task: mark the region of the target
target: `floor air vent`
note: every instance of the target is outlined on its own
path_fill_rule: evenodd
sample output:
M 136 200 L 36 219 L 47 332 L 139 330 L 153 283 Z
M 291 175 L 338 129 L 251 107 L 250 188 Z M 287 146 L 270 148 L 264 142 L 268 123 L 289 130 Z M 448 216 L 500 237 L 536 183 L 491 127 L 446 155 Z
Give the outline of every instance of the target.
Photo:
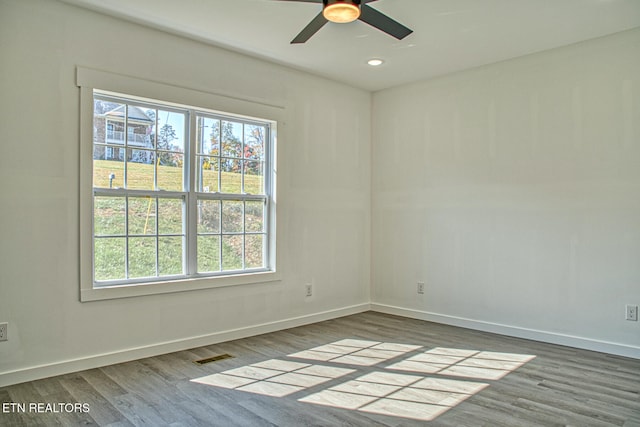
M 227 359 L 235 357 L 229 354 L 220 354 L 222 355 L 213 356 L 211 357 L 198 360 L 196 360 L 193 362 L 199 365 L 202 365 L 222 360 Z

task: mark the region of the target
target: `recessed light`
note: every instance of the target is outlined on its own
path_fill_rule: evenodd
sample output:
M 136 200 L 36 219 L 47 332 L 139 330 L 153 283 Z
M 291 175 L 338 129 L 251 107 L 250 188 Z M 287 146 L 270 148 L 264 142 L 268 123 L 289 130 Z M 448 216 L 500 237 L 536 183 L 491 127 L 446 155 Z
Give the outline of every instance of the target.
M 383 64 L 385 62 L 381 59 L 374 58 L 367 61 L 367 64 L 371 66 L 379 66 Z

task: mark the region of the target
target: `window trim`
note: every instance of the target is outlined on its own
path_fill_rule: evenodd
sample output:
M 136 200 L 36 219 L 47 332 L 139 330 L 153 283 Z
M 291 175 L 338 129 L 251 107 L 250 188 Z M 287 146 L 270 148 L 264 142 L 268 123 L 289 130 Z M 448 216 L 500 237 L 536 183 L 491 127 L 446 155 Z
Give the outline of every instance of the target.
M 267 194 L 271 194 L 270 201 L 267 205 L 266 219 L 268 228 L 267 241 L 269 257 L 266 261 L 269 271 L 246 271 L 230 274 L 210 275 L 164 280 L 156 280 L 99 287 L 94 287 L 93 273 L 93 144 L 86 143 L 93 140 L 93 100 L 94 90 L 122 94 L 133 101 L 138 97 L 143 101 L 158 100 L 177 107 L 191 106 L 217 112 L 221 115 L 247 117 L 265 117 L 273 123 L 275 134 L 284 117 L 284 107 L 256 99 L 244 99 L 101 71 L 77 67 L 77 85 L 80 89 L 80 186 L 79 190 L 80 216 L 80 302 L 159 294 L 280 281 L 282 276 L 277 267 L 277 228 L 276 224 L 277 188 L 277 146 L 275 138 L 265 163 L 265 174 L 272 174 L 271 188 L 266 188 Z M 187 223 L 195 224 L 194 212 L 187 211 Z M 189 133 L 195 135 L 194 121 L 190 121 Z M 193 166 L 187 173 L 195 174 Z

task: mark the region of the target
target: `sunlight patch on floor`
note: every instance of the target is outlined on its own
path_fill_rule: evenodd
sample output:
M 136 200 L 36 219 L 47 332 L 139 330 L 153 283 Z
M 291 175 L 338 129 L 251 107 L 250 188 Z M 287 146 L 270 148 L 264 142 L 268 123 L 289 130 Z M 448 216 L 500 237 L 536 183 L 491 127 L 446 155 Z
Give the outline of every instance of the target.
M 424 351 L 422 346 L 416 345 L 352 339 L 345 339 L 286 356 L 306 361 L 272 359 L 236 368 L 191 380 L 201 384 L 276 397 L 283 397 L 304 391 L 310 392 L 297 400 L 301 402 L 423 421 L 430 421 L 487 387 L 489 383 L 479 382 L 475 380 L 498 380 L 536 357 L 532 355 L 440 347 Z M 381 369 L 358 376 L 351 375 L 366 367 L 384 363 L 389 363 Z M 348 375 L 350 379 L 337 383 L 339 379 Z M 330 364 L 353 365 L 348 368 Z M 390 360 L 403 357 L 397 361 Z
M 425 352 L 417 354 L 399 362 L 385 367 L 389 369 L 429 374 L 437 374 L 477 379 L 494 380 L 500 379 L 509 373 L 536 357 L 532 355 L 469 350 L 467 349 L 435 348 Z
M 224 388 L 231 389 L 277 397 L 282 397 L 309 388 L 354 372 L 354 369 L 314 365 L 275 359 L 228 370 L 223 372 L 191 380 L 193 382 Z
M 316 347 L 289 355 L 289 357 L 321 361 L 330 361 L 336 363 L 364 366 L 372 366 L 421 348 L 421 346 L 393 343 L 385 343 L 376 341 L 345 339 L 329 344 Z
M 457 405 L 472 395 L 488 386 L 490 384 L 438 378 L 426 378 L 421 376 L 383 372 L 373 372 L 300 399 L 298 401 L 347 409 L 426 421 L 432 420 L 452 407 Z

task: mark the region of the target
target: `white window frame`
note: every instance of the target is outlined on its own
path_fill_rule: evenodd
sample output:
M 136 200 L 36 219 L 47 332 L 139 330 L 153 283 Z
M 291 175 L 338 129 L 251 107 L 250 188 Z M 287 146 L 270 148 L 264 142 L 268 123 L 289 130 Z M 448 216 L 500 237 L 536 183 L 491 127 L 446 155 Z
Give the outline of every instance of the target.
M 281 280 L 281 275 L 276 265 L 277 241 L 276 213 L 277 161 L 275 137 L 278 123 L 283 123 L 284 108 L 261 100 L 243 99 L 162 83 L 85 68 L 77 67 L 77 84 L 80 89 L 80 289 L 81 302 L 206 289 L 230 286 L 271 282 Z M 187 107 L 233 117 L 262 117 L 271 122 L 272 135 L 265 165 L 265 190 L 269 201 L 266 208 L 267 249 L 266 268 L 256 271 L 225 273 L 226 272 L 203 275 L 194 274 L 187 278 L 155 279 L 140 282 L 136 280 L 112 286 L 95 286 L 93 274 L 93 119 L 94 90 L 114 94 L 121 94 L 128 99 L 146 102 L 155 100 L 181 108 Z M 196 210 L 188 208 L 186 223 L 196 224 Z M 194 266 L 195 254 L 187 247 L 188 256 L 186 262 Z M 190 120 L 188 134 L 195 135 L 195 120 Z M 191 176 L 189 182 L 194 183 L 195 166 L 186 172 Z M 192 145 L 191 149 L 195 150 L 195 136 Z M 187 243 L 192 248 L 194 243 Z

